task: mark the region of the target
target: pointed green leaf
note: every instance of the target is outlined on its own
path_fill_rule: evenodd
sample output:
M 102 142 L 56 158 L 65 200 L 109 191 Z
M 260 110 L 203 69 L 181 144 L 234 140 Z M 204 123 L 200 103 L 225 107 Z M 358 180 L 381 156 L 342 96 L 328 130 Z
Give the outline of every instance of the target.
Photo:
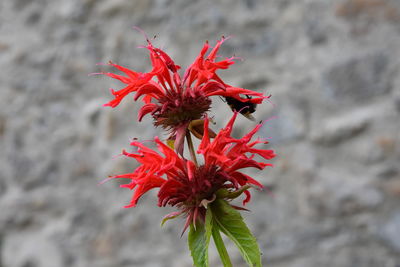
M 250 267 L 261 267 L 261 256 L 259 248 L 257 242 L 255 238 L 245 224 L 242 217 L 239 212 L 229 205 L 227 201 L 221 199 L 217 199 L 217 200 L 210 204 L 213 214 L 213 218 L 222 232 L 226 235 L 235 243 L 244 259 Z
M 211 222 L 212 218 L 211 210 L 207 209 L 206 215 L 206 219 L 205 223 L 199 222 L 199 220 L 196 224 L 196 228 L 193 224 L 190 225 L 190 229 L 188 237 L 189 250 L 190 249 L 194 264 L 197 267 L 209 267 L 208 254 L 208 249 L 212 230 L 212 226 Z
M 224 267 L 232 267 L 232 263 L 231 262 L 227 251 L 223 241 L 220 234 L 220 230 L 217 223 L 213 220 L 212 230 L 212 234 L 214 241 L 215 244 L 220 256 L 222 262 Z

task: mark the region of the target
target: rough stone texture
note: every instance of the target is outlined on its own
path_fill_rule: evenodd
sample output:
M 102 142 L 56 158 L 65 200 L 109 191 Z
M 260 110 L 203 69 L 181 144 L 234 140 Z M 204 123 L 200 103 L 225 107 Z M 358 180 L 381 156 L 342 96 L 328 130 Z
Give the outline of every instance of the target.
M 335 66 L 331 67 L 325 75 L 324 81 L 326 85 L 327 95 L 333 98 L 343 100 L 347 100 L 358 103 L 359 101 L 378 95 L 386 93 L 390 88 L 390 81 L 387 70 L 388 58 L 382 53 L 376 53 L 378 54 L 368 55 L 360 58 L 345 60 L 347 61 L 339 63 Z
M 380 233 L 383 239 L 389 243 L 396 252 L 400 252 L 400 243 L 397 237 L 400 233 L 400 213 L 398 212 L 391 217 L 387 223 L 383 225 L 384 226 L 380 229 Z
M 0 267 L 88 267 L 129 266 L 160 267 L 189 267 L 191 263 L 185 239 L 179 237 L 183 222 L 178 220 L 159 227 L 161 218 L 172 209 L 156 207 L 155 191 L 144 197 L 137 208 L 123 209 L 132 194 L 118 187 L 118 181 L 97 185 L 109 175 L 132 170 L 134 162 L 115 156 L 128 146 L 129 138 L 150 139 L 161 132 L 152 128 L 150 117 L 139 124 L 136 120 L 138 105 L 127 99 L 116 109 L 101 107 L 111 97 L 107 89 L 120 87 L 119 83 L 105 77 L 86 75 L 108 69 L 95 63 L 112 61 L 142 71 L 150 69 L 146 51 L 135 48 L 145 43 L 143 36 L 130 28 L 138 25 L 151 36 L 157 35 L 155 43 L 163 47 L 181 66 L 187 66 L 194 59 L 205 40 L 213 42 L 222 35 L 234 37 L 224 44 L 221 55 L 237 55 L 244 59 L 221 74 L 229 83 L 272 94 L 272 103 L 259 106 L 255 115 L 258 120 L 269 119 L 260 135 L 271 138 L 271 144 L 278 153 L 274 168 L 261 173 L 253 173 L 274 193 L 256 192 L 245 217 L 260 243 L 265 266 L 300 267 L 400 266 L 399 204 L 400 200 L 400 2 L 396 0 L 283 0 L 203 1 L 169 0 L 133 1 L 123 0 L 1 0 L 0 8 Z M 211 114 L 217 119 L 217 130 L 230 117 L 230 109 L 216 97 Z M 236 249 L 230 243 L 229 248 L 235 266 L 245 266 Z M 240 117 L 237 135 L 251 128 L 253 123 Z M 215 250 L 210 250 L 211 266 L 220 266 Z

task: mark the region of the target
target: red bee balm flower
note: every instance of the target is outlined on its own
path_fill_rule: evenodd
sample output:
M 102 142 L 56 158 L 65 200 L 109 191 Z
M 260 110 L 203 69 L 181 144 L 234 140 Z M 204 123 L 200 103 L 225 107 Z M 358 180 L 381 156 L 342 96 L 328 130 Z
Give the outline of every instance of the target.
M 127 207 L 134 207 L 142 195 L 153 188 L 159 187 L 158 196 L 159 200 L 158 205 L 163 206 L 169 205 L 178 207 L 180 211 L 169 215 L 165 218 L 175 217 L 183 213 L 188 217 L 184 230 L 193 222 L 199 219 L 204 221 L 207 203 L 211 202 L 218 198 L 232 199 L 244 192 L 246 196 L 243 205 L 250 200 L 249 185 L 253 185 L 262 188 L 261 184 L 249 176 L 239 171 L 244 168 L 251 167 L 261 170 L 273 164 L 257 161 L 254 155 L 258 155 L 267 160 L 275 157 L 274 151 L 254 148 L 259 143 L 268 143 L 259 139 L 250 142 L 255 133 L 259 130 L 262 124 L 258 124 L 253 130 L 240 139 L 236 139 L 231 136 L 232 128 L 238 113 L 236 111 L 232 118 L 224 128 L 211 141 L 207 130 L 209 121 L 206 116 L 204 123 L 204 133 L 197 153 L 203 155 L 204 163 L 198 167 L 193 161 L 185 159 L 162 142 L 156 136 L 155 141 L 162 155 L 138 142 L 134 141 L 130 144 L 138 148 L 136 153 L 130 153 L 123 151 L 124 155 L 134 158 L 141 164 L 133 173 L 118 175 L 111 178 L 124 178 L 131 179 L 130 183 L 121 186 L 134 190 L 133 198 Z
M 183 152 L 183 144 L 185 135 L 189 126 L 192 121 L 202 119 L 207 111 L 210 109 L 211 101 L 208 97 L 216 95 L 234 98 L 242 102 L 248 102 L 256 104 L 260 104 L 266 96 L 260 93 L 226 84 L 222 80 L 215 72 L 219 69 L 227 69 L 230 65 L 234 64 L 234 56 L 220 61 L 216 61 L 218 49 L 226 39 L 222 38 L 211 50 L 207 57 L 206 54 L 210 47 L 208 42 L 205 43 L 199 55 L 196 59 L 189 67 L 184 74 L 182 79 L 178 72 L 180 66 L 176 65 L 172 59 L 162 50 L 153 46 L 147 37 L 147 44 L 146 48 L 150 51 L 150 57 L 153 68 L 149 73 L 140 73 L 110 62 L 110 65 L 123 72 L 127 76 L 110 73 L 101 73 L 111 77 L 117 79 L 126 84 L 126 87 L 117 91 L 110 89 L 115 98 L 105 105 L 107 106 L 116 107 L 126 95 L 136 91 L 134 98 L 135 101 L 142 96 L 144 104 L 137 115 L 140 122 L 146 114 L 152 114 L 155 125 L 171 131 L 171 135 L 169 139 L 175 139 L 175 148 L 181 155 Z M 241 94 L 256 96 L 252 98 L 242 98 Z M 157 77 L 157 81 L 152 79 Z

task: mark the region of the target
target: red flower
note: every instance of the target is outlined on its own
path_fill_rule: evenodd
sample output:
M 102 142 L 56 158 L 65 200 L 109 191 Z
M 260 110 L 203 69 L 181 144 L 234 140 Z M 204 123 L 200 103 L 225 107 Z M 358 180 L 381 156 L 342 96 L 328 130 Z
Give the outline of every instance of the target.
M 213 201 L 216 197 L 227 198 L 234 198 L 235 193 L 244 190 L 246 197 L 242 204 L 247 203 L 250 199 L 250 194 L 246 185 L 262 186 L 259 182 L 239 170 L 250 166 L 261 170 L 273 164 L 261 162 L 255 159 L 256 154 L 267 160 L 274 158 L 276 154 L 271 150 L 253 148 L 260 143 L 268 143 L 259 139 L 249 142 L 263 124 L 258 124 L 253 130 L 238 140 L 231 136 L 232 128 L 238 113 L 236 111 L 228 123 L 211 142 L 208 131 L 208 118 L 205 119 L 203 137 L 197 153 L 203 155 L 204 163 L 197 167 L 194 162 L 183 158 L 156 137 L 155 142 L 162 155 L 138 142 L 134 141 L 130 144 L 138 148 L 136 153 L 130 153 L 123 151 L 124 155 L 134 158 L 141 164 L 133 173 L 118 175 L 111 178 L 129 178 L 130 183 L 120 186 L 135 190 L 131 202 L 127 207 L 134 207 L 141 196 L 151 189 L 159 186 L 158 199 L 158 206 L 164 206 L 168 205 L 178 207 L 180 211 L 166 216 L 175 217 L 180 214 L 184 214 L 188 217 L 184 230 L 193 222 L 198 219 L 204 219 L 207 203 Z M 222 195 L 217 192 L 224 192 Z
M 138 120 L 141 121 L 146 114 L 152 114 L 155 125 L 171 131 L 170 139 L 175 139 L 175 148 L 181 155 L 183 152 L 183 142 L 187 129 L 192 121 L 204 118 L 205 113 L 209 110 L 211 103 L 210 96 L 216 95 L 234 98 L 243 102 L 250 102 L 256 104 L 260 104 L 266 96 L 260 93 L 226 84 L 215 72 L 219 69 L 227 69 L 230 65 L 234 64 L 234 57 L 224 59 L 220 61 L 216 61 L 218 49 L 226 39 L 222 38 L 211 50 L 207 57 L 206 54 L 210 47 L 208 42 L 205 43 L 199 55 L 196 59 L 189 67 L 184 74 L 182 79 L 178 72 L 180 66 L 176 65 L 172 59 L 162 50 L 153 46 L 151 42 L 147 39 L 148 44 L 146 47 L 150 52 L 150 57 L 153 68 L 149 73 L 140 73 L 110 62 L 109 64 L 124 73 L 125 76 L 107 72 L 103 74 L 119 80 L 127 86 L 117 91 L 110 89 L 115 98 L 105 105 L 107 106 L 116 107 L 124 97 L 135 91 L 134 101 L 143 96 L 144 105 L 140 110 L 138 114 Z M 255 97 L 250 99 L 249 97 L 241 98 L 240 94 L 244 94 Z M 157 77 L 157 81 L 152 79 Z

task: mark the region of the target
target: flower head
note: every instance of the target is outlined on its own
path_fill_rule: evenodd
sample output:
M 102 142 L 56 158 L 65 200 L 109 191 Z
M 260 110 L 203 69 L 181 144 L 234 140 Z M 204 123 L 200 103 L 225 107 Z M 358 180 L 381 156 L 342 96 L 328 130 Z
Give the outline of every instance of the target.
M 269 163 L 265 163 L 255 159 L 256 154 L 267 160 L 274 158 L 276 154 L 271 150 L 259 149 L 254 146 L 266 142 L 259 139 L 252 141 L 250 140 L 263 124 L 258 124 L 253 130 L 238 140 L 231 136 L 233 125 L 238 113 L 236 111 L 224 129 L 223 127 L 212 141 L 207 130 L 209 121 L 205 117 L 204 133 L 197 153 L 203 155 L 204 163 L 198 166 L 193 161 L 185 159 L 162 142 L 156 136 L 155 141 L 161 154 L 136 141 L 132 142 L 132 146 L 137 147 L 137 153 L 130 153 L 123 151 L 124 155 L 134 158 L 141 164 L 133 173 L 118 175 L 111 178 L 126 178 L 131 181 L 123 186 L 135 191 L 128 207 L 134 207 L 142 195 L 154 188 L 159 188 L 158 197 L 158 206 L 164 206 L 168 205 L 179 207 L 179 212 L 172 215 L 184 214 L 188 217 L 184 230 L 193 222 L 199 219 L 204 219 L 207 203 L 211 202 L 217 198 L 233 198 L 237 196 L 236 192 L 244 192 L 246 196 L 243 205 L 250 200 L 250 193 L 247 186 L 252 185 L 262 188 L 262 184 L 251 177 L 241 172 L 241 169 L 252 167 L 262 170 L 267 166 L 273 166 Z
M 216 95 L 233 98 L 242 102 L 250 102 L 254 104 L 260 104 L 266 96 L 260 93 L 242 88 L 234 87 L 225 83 L 216 73 L 218 69 L 227 69 L 230 65 L 234 64 L 234 57 L 232 57 L 217 61 L 217 54 L 221 45 L 227 39 L 223 38 L 211 49 L 208 42 L 205 43 L 200 53 L 196 59 L 187 69 L 182 78 L 178 72 L 180 67 L 162 50 L 153 46 L 150 40 L 147 37 L 147 46 L 144 46 L 149 50 L 152 67 L 152 71 L 145 73 L 140 73 L 110 62 L 109 64 L 125 74 L 126 75 L 120 75 L 108 72 L 102 73 L 108 76 L 119 80 L 127 86 L 117 91 L 111 89 L 114 99 L 107 103 L 106 106 L 117 107 L 122 100 L 126 96 L 131 93 L 135 92 L 134 101 L 143 96 L 144 105 L 140 110 L 138 114 L 138 119 L 140 122 L 145 115 L 151 114 L 154 120 L 154 124 L 170 131 L 171 133 L 170 139 L 175 139 L 175 148 L 181 155 L 183 152 L 183 140 L 190 123 L 195 120 L 203 119 L 211 104 L 210 96 Z M 253 98 L 245 97 L 241 97 L 241 95 L 255 96 Z M 205 54 L 210 50 L 209 54 Z

